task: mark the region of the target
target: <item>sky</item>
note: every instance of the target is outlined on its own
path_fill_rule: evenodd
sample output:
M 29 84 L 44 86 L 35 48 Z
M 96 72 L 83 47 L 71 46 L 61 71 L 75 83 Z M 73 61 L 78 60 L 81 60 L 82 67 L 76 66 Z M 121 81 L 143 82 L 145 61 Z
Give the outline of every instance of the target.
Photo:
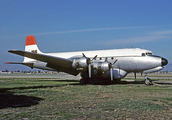
M 36 39 L 38 46 L 41 51 L 46 53 L 74 51 L 93 50 L 113 49 L 124 48 L 142 48 L 150 50 L 155 54 L 166 58 L 170 62 L 172 62 L 172 1 L 170 0 L 99 0 L 31 0 L 0 0 L 0 65 L 4 64 L 4 62 L 23 62 L 23 57 L 9 53 L 8 50 L 15 49 L 24 50 L 25 44 L 25 40 L 28 35 L 34 35 Z

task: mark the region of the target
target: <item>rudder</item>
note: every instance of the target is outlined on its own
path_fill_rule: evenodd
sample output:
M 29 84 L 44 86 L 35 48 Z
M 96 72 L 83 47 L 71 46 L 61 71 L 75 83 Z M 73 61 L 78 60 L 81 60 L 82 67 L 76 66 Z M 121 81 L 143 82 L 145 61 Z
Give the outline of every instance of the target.
M 35 37 L 31 35 L 27 36 L 26 38 L 25 51 L 33 52 L 37 53 L 41 53 L 41 52 L 38 48 L 36 42 Z
M 30 35 L 26 37 L 25 51 L 37 53 L 42 53 L 37 46 L 36 41 L 34 36 Z M 35 60 L 30 58 L 24 57 L 24 62 L 37 61 Z

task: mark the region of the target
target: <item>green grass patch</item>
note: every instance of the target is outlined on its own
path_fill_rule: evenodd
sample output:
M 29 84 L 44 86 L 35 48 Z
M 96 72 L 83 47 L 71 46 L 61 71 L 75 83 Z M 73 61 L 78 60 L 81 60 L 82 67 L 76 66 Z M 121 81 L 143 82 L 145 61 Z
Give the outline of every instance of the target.
M 123 83 L 108 85 L 94 85 L 90 84 L 86 85 L 79 85 L 79 80 L 70 80 L 50 78 L 0 78 L 0 119 L 4 120 L 13 119 L 40 119 L 44 120 L 53 119 L 113 119 L 172 119 L 172 87 L 168 86 L 146 86 L 139 82 L 140 80 L 137 79 L 138 82 L 134 83 Z

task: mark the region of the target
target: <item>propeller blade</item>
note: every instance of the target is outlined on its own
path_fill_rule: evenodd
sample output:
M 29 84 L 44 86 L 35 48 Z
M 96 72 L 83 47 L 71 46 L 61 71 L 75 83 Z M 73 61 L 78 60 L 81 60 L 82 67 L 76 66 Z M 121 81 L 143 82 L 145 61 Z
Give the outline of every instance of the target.
M 136 72 L 134 72 L 135 80 L 136 78 Z
M 117 61 L 119 59 L 116 59 L 113 64 L 114 65 Z
M 89 64 L 88 67 L 89 78 L 91 78 L 91 64 Z
M 82 53 L 83 57 L 85 57 L 87 59 L 88 71 L 89 78 L 91 78 L 91 61 L 89 57 L 88 59 L 84 53 Z M 97 56 L 97 55 L 93 58 L 94 60 Z
M 111 68 L 110 71 L 111 76 L 111 80 L 113 80 L 113 68 Z
M 82 53 L 83 57 L 87 58 L 84 53 Z
M 91 60 L 96 60 L 97 56 L 96 54 L 96 56 Z
M 118 59 L 116 59 L 112 65 L 111 63 L 110 75 L 111 73 L 111 80 L 113 80 L 113 67 L 115 63 L 116 63 Z

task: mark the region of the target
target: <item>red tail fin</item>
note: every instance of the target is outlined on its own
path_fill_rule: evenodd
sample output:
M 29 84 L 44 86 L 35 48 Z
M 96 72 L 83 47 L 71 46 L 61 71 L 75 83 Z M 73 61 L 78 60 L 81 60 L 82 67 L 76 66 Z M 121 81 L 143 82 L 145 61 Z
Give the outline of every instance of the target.
M 31 35 L 27 36 L 26 38 L 25 51 L 37 53 L 42 53 L 38 48 L 36 42 L 35 37 Z M 24 62 L 29 62 L 34 61 L 36 60 L 26 57 L 24 57 Z
M 25 43 L 26 46 L 31 45 L 36 45 L 36 41 L 34 36 L 30 35 L 26 37 L 26 45 Z

